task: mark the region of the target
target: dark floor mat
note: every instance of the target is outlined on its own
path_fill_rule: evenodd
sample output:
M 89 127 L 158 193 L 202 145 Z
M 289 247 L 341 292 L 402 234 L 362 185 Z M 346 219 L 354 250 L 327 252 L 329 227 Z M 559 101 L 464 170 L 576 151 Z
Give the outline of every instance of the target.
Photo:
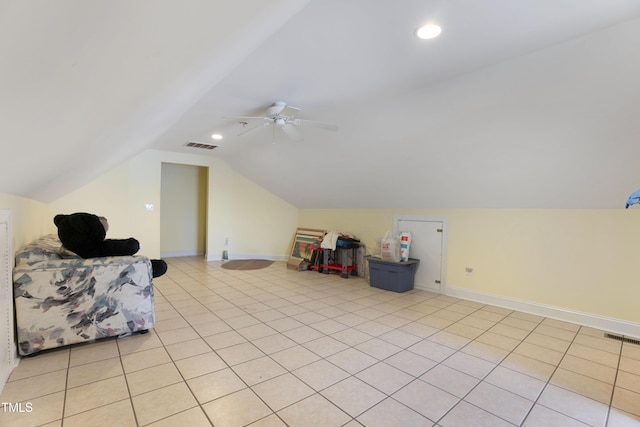
M 249 259 L 247 260 L 235 260 L 227 261 L 222 264 L 222 268 L 233 270 L 253 270 L 265 268 L 273 264 L 274 261 L 258 259 Z

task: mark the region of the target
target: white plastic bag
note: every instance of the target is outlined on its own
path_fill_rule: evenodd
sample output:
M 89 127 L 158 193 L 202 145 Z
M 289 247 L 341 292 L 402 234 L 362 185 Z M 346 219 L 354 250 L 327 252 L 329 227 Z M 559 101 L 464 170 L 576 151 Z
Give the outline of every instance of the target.
M 400 257 L 402 262 L 405 262 L 409 260 L 409 254 L 412 237 L 410 232 L 399 232 L 400 246 Z
M 400 240 L 389 231 L 388 230 L 381 242 L 381 258 L 383 261 L 400 262 L 401 259 L 400 254 Z

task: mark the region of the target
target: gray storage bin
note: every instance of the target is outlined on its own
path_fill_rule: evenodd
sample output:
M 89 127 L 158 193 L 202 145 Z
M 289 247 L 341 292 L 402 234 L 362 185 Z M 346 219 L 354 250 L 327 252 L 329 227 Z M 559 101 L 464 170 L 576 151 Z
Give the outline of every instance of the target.
M 379 258 L 369 256 L 365 258 L 369 261 L 369 276 L 370 286 L 392 291 L 397 292 L 404 292 L 413 289 L 415 274 L 419 264 L 419 260 L 411 258 L 405 262 L 394 262 L 384 261 Z

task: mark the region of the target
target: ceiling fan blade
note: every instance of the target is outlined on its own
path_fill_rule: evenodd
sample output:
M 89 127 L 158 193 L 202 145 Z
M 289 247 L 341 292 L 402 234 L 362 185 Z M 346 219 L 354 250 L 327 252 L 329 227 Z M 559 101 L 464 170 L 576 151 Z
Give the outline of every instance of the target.
M 320 122 L 302 119 L 294 119 L 293 122 L 295 125 L 304 126 L 315 127 L 323 129 L 332 131 L 336 131 L 339 129 L 337 125 Z
M 249 127 L 245 127 L 245 129 L 241 132 L 236 135 L 241 136 L 253 131 L 270 125 L 272 123 L 269 121 L 265 121 L 265 122 L 258 125 L 253 126 Z
M 229 119 L 248 120 L 271 120 L 271 119 L 267 117 L 263 117 L 243 116 L 222 116 L 221 118 L 225 119 Z
M 292 116 L 298 112 L 302 110 L 301 109 L 290 105 L 286 105 L 280 112 L 281 115 Z
M 291 139 L 296 142 L 302 141 L 303 139 L 302 135 L 299 132 L 292 124 L 287 124 L 286 124 L 282 126 L 281 127 L 284 133 Z
M 291 116 L 300 110 L 299 108 L 289 105 L 282 101 L 278 101 L 271 105 L 267 110 L 267 114 L 270 118 L 274 118 L 278 116 Z

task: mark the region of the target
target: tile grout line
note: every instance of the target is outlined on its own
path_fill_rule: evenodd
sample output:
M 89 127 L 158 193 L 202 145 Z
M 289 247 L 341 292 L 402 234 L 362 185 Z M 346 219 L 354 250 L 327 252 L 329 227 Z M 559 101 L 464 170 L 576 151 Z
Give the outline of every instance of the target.
M 551 373 L 544 386 L 538 395 L 532 406 L 525 417 L 523 419 L 523 424 L 527 420 L 534 408 L 536 404 L 537 405 L 540 398 L 549 385 L 553 377 L 560 367 L 562 362 L 568 353 L 569 350 L 573 344 L 580 331 L 582 327 L 580 327 L 576 332 L 573 338 L 564 353 L 562 357 L 555 366 L 553 372 Z M 550 408 L 544 405 L 540 404 L 542 406 L 550 410 L 577 421 L 582 423 L 582 421 L 563 413 L 557 411 L 553 408 Z M 568 390 L 572 392 L 574 391 Z
M 408 406 L 404 403 L 398 400 L 391 395 L 387 395 L 387 397 L 392 399 L 398 403 L 404 406 L 414 412 L 437 424 L 452 410 L 462 401 L 463 401 L 465 396 L 467 395 L 484 380 L 481 379 L 469 392 L 462 397 L 457 397 L 459 396 L 451 395 L 458 399 L 458 402 L 454 405 L 438 419 L 439 420 L 434 421 L 430 419 L 423 414 Z M 414 379 L 408 383 L 403 386 L 400 390 L 405 387 L 417 381 L 417 380 L 424 381 L 420 377 L 430 371 L 439 366 L 447 366 L 441 364 L 450 357 L 462 350 L 462 349 L 470 344 L 476 340 L 474 339 L 462 347 L 458 349 L 452 348 L 447 346 L 443 344 L 439 344 L 452 349 L 455 352 L 449 356 L 441 361 L 440 362 L 436 361 L 436 365 L 431 368 L 421 375 L 419 376 L 414 377 Z M 486 307 L 486 305 L 482 305 L 482 307 L 480 307 L 473 311 L 467 314 L 463 317 L 453 322 L 449 325 L 443 328 L 438 329 L 438 331 L 424 338 L 420 337 L 417 338 L 421 338 L 419 342 L 426 340 L 430 337 L 440 332 L 445 331 L 446 333 L 445 329 L 452 325 L 457 323 L 461 320 L 469 317 L 473 314 L 483 309 L 482 308 Z M 438 312 L 446 309 L 457 303 L 458 302 L 452 302 L 452 303 L 448 305 L 443 307 L 439 307 L 438 310 L 432 312 L 421 317 L 421 319 L 428 316 L 433 315 L 434 315 Z M 409 350 L 409 348 L 418 343 L 414 344 L 401 350 L 411 352 L 420 356 L 419 354 L 412 352 L 414 351 Z M 444 390 L 437 386 L 429 383 L 426 383 L 441 390 L 446 393 L 451 394 L 446 390 Z M 458 370 L 454 368 L 449 368 L 457 371 L 467 375 L 469 375 L 465 373 Z M 392 355 L 380 361 L 381 362 L 383 362 L 390 357 L 392 357 Z M 408 306 L 403 309 L 410 309 L 411 306 Z M 391 330 L 400 330 L 400 327 L 396 328 Z M 485 333 L 490 329 L 488 329 L 483 332 L 483 334 Z M 504 316 L 502 320 L 507 317 L 508 316 Z M 430 341 L 436 344 L 438 344 L 434 341 Z M 416 303 L 418 304 L 411 305 L 414 306 L 421 303 Z M 450 319 L 447 319 L 442 318 L 440 319 L 448 320 Z M 494 327 L 495 325 L 496 324 L 500 322 L 495 322 Z M 415 320 L 411 322 L 415 322 L 418 320 Z M 433 297 L 437 299 L 437 296 Z M 451 334 L 458 335 L 454 333 L 453 333 Z M 427 359 L 432 360 L 432 359 L 427 358 Z M 463 314 L 465 313 L 461 313 L 459 314 Z M 463 326 L 467 326 L 469 325 L 465 325 Z M 463 337 L 461 338 L 465 338 L 467 337 Z M 485 359 L 479 358 L 483 360 Z M 399 391 L 398 389 L 396 392 Z M 409 334 L 411 333 L 406 333 Z M 496 367 L 498 366 L 497 364 Z M 496 414 L 491 414 L 494 415 Z
M 622 359 L 622 353 L 624 349 L 624 342 L 620 342 L 620 352 L 619 350 L 618 360 L 616 368 L 616 372 L 614 377 L 614 381 L 612 386 L 612 390 L 609 402 L 609 406 L 606 414 L 604 426 L 608 426 L 609 420 L 611 414 L 611 410 L 613 406 L 613 399 L 615 394 L 617 381 L 620 370 L 620 367 Z
M 478 383 L 467 392 L 463 397 L 459 398 L 458 402 L 454 405 L 444 414 L 435 422 L 438 424 L 455 408 L 463 401 L 495 416 L 505 421 L 510 423 L 509 421 L 496 414 L 490 412 L 483 408 L 478 407 L 472 403 L 465 400 L 466 397 L 481 384 L 485 381 L 486 377 L 492 373 L 501 363 L 497 363 L 483 378 L 479 379 Z M 501 362 L 505 360 L 508 356 L 512 354 L 519 345 L 524 342 L 526 338 L 530 336 L 537 327 L 543 322 L 545 318 L 543 318 L 536 324 L 536 328 L 532 329 L 525 337 L 520 340 L 520 344 L 512 349 L 508 354 L 501 359 Z M 481 336 L 490 331 L 493 327 L 484 332 L 473 340 L 472 340 L 464 346 L 448 357 L 441 362 L 443 362 L 457 353 L 475 341 Z M 505 316 L 498 322 L 496 322 L 496 325 L 508 317 L 516 311 L 511 310 L 510 314 Z M 527 412 L 522 422 L 524 422 L 529 412 Z M 532 409 L 535 404 L 535 401 L 532 406 L 529 411 Z M 472 313 L 474 313 L 482 309 L 480 308 Z M 471 313 L 465 317 L 471 316 Z M 504 390 L 512 393 L 509 390 Z
M 130 389 L 129 382 L 122 358 L 122 355 L 118 338 L 116 338 L 116 346 L 118 350 L 118 356 L 121 368 L 122 368 L 123 375 L 127 389 L 127 391 L 129 398 L 129 403 L 131 406 L 136 426 L 140 426 L 140 425 L 135 407 L 133 403 L 133 397 Z
M 267 357 L 275 363 L 282 367 L 286 372 L 268 380 L 263 381 L 262 383 L 281 376 L 288 374 L 292 375 L 304 384 L 308 386 L 312 390 L 315 392 L 311 395 L 319 395 L 324 399 L 331 403 L 334 407 L 347 415 L 351 420 L 346 423 L 348 423 L 352 421 L 356 421 L 356 417 L 360 415 L 365 412 L 372 408 L 367 408 L 360 413 L 356 416 L 352 416 L 344 411 L 342 408 L 338 407 L 335 403 L 328 399 L 322 394 L 322 390 L 315 390 L 311 385 L 307 383 L 302 379 L 297 376 L 291 371 L 287 368 L 272 358 L 270 354 L 267 354 L 263 352 L 265 356 L 263 357 Z M 261 397 L 254 392 L 266 406 L 270 408 L 277 417 L 284 422 L 277 413 L 278 412 L 301 401 L 310 397 L 308 396 L 295 402 L 293 402 L 277 411 L 273 410 Z M 289 300 L 285 297 L 279 297 L 288 301 L 293 305 L 295 305 L 305 309 L 305 312 L 316 312 L 316 310 L 311 309 L 307 309 L 301 306 L 300 303 L 293 302 Z M 324 360 L 326 358 L 308 349 L 304 345 L 304 343 L 300 343 L 294 340 L 296 343 L 296 345 L 306 349 L 313 353 L 321 359 L 319 360 Z M 308 325 L 303 323 L 303 325 L 311 328 L 323 334 L 324 337 L 331 337 L 331 334 L 326 334 L 326 333 L 315 328 L 314 329 L 312 325 Z M 337 382 L 338 383 L 345 380 L 353 377 L 359 379 L 353 374 L 349 373 L 349 376 Z M 246 310 L 229 300 L 226 300 L 238 308 L 246 312 Z M 293 316 L 280 312 L 287 318 L 297 320 Z M 227 323 L 228 326 L 232 328 L 232 330 L 238 333 L 242 336 L 240 332 L 232 326 Z M 285 336 L 287 336 L 283 333 L 288 331 L 280 331 L 276 330 L 276 333 Z M 249 386 L 240 376 L 240 379 L 244 382 L 247 387 L 253 391 L 252 386 Z M 345 326 L 345 330 L 353 327 L 349 326 L 340 322 L 338 322 Z M 314 361 L 299 367 L 298 369 L 303 367 L 309 365 L 316 362 Z M 269 326 L 266 322 L 262 322 L 260 319 L 256 319 L 260 322 Z M 351 345 L 347 344 L 342 342 L 350 348 L 355 348 Z M 325 389 L 329 388 L 337 383 L 325 387 Z M 247 314 L 255 318 L 252 314 L 247 312 Z M 372 337 L 368 341 L 369 341 L 377 337 L 370 336 Z M 391 397 L 385 393 L 384 393 L 386 397 Z M 246 295 L 248 295 L 245 292 L 239 291 Z M 235 372 L 231 366 L 230 365 L 230 369 Z M 377 364 L 383 361 L 378 360 Z M 249 339 L 248 342 L 252 342 Z M 334 363 L 328 362 L 329 363 L 333 364 Z M 274 310 L 281 311 L 276 309 Z M 243 338 L 247 338 L 243 336 Z M 281 351 L 285 351 L 285 349 Z M 382 317 L 383 315 L 379 316 Z
M 459 400 L 462 401 L 477 387 L 483 382 L 485 382 L 486 377 L 492 373 L 501 363 L 503 361 L 510 355 L 514 353 L 515 349 L 521 344 L 532 334 L 537 330 L 537 328 L 543 325 L 544 321 L 548 319 L 550 319 L 546 317 L 542 317 L 540 321 L 536 324 L 535 328 L 531 329 L 527 335 L 521 339 L 519 340 L 520 344 L 510 351 L 509 352 L 506 356 L 502 358 L 501 362 L 495 365 L 493 369 L 478 382 L 466 395 Z M 531 407 L 525 416 L 522 421 L 524 424 L 524 422 L 537 402 L 542 393 L 553 376 L 553 375 L 557 370 L 559 368 L 562 361 L 568 352 L 569 349 L 579 334 L 580 330 L 579 328 L 574 334 L 573 338 L 567 347 L 567 348 L 564 353 L 565 353 L 558 363 L 555 366 L 554 372 L 550 375 L 545 385 L 538 395 L 536 399 L 533 403 Z M 479 335 L 464 346 L 457 350 L 457 351 L 461 351 L 472 343 L 476 341 L 481 336 L 490 331 L 491 327 L 481 334 Z M 504 317 L 503 318 L 502 320 L 495 323 L 497 325 L 512 314 L 518 312 L 512 310 L 510 314 Z M 444 415 L 437 421 L 440 422 L 447 414 L 449 412 L 454 409 L 457 404 L 456 404 Z M 501 389 L 505 391 L 517 395 L 515 396 L 519 396 L 511 391 L 503 388 L 499 386 L 494 386 Z M 465 318 L 471 316 L 478 311 L 482 309 L 480 307 L 479 309 L 475 311 L 468 314 Z M 467 403 L 477 407 L 478 408 L 484 411 L 488 411 L 473 404 L 474 403 L 467 402 Z M 553 336 L 547 335 L 541 332 L 538 332 L 538 333 L 547 337 L 555 338 Z M 491 414 L 498 417 L 504 420 L 505 421 L 509 422 L 510 421 L 506 420 L 500 416 L 495 414 Z M 461 372 L 454 368 L 451 368 L 459 372 Z M 530 375 L 522 373 L 524 374 L 523 375 L 529 376 Z M 458 321 L 453 323 L 458 323 L 461 319 Z M 453 356 L 453 354 L 447 358 L 448 360 L 448 358 Z M 514 328 L 520 329 L 522 329 L 518 327 Z M 479 356 L 480 359 L 485 360 L 480 357 Z M 540 347 L 547 348 L 543 346 L 542 346 Z M 548 326 L 551 327 L 555 327 L 553 326 Z M 441 361 L 439 364 L 442 363 Z M 536 360 L 538 359 L 533 359 Z
M 166 346 L 162 340 L 161 336 L 156 331 L 155 333 L 163 348 L 171 360 L 171 362 L 182 379 L 182 381 L 187 387 L 192 396 L 198 405 L 197 405 L 202 411 L 209 422 L 213 427 L 213 422 L 209 419 L 208 415 L 204 410 L 183 375 L 178 368 L 175 362 L 176 362 L 166 349 Z M 140 426 L 133 402 L 133 397 L 128 385 L 127 375 L 123 364 L 122 366 L 129 393 L 130 400 L 137 426 Z M 159 292 L 162 297 L 180 316 L 180 318 L 189 323 L 170 301 L 168 297 L 162 293 L 161 288 L 154 288 L 154 293 Z M 187 411 L 196 407 L 195 405 L 194 407 L 185 409 L 179 412 L 171 414 L 157 420 L 153 421 L 153 423 L 169 418 L 173 416 Z M 183 286 L 179 285 L 175 280 L 170 277 L 168 277 L 173 283 L 175 285 L 186 291 Z M 141 395 L 146 394 L 160 389 L 150 390 L 144 393 L 138 394 Z M 122 363 L 122 355 L 120 355 L 121 365 Z M 118 344 L 118 349 L 120 350 Z M 212 348 L 211 350 L 215 352 Z M 164 386 L 160 388 L 167 387 Z M 143 370 L 148 368 L 144 368 Z
M 344 410 L 328 399 L 325 398 L 321 393 L 321 391 L 317 391 L 312 387 L 297 376 L 291 371 L 276 360 L 273 359 L 270 354 L 265 353 L 264 351 L 256 346 L 264 355 L 263 357 L 267 357 L 268 358 L 279 366 L 283 368 L 286 372 L 269 379 L 256 384 L 254 385 L 260 384 L 279 377 L 289 374 L 293 376 L 315 392 L 311 395 L 291 403 L 277 411 L 270 407 L 268 403 L 264 401 L 262 397 L 253 390 L 253 386 L 248 385 L 245 380 L 241 378 L 231 365 L 229 367 L 245 384 L 273 413 L 277 417 L 286 425 L 286 423 L 280 416 L 278 412 L 283 410 L 304 400 L 316 394 L 327 400 L 330 404 L 334 406 L 339 410 L 347 415 L 351 420 L 346 423 L 348 423 L 356 419 L 344 411 Z M 285 297 L 278 297 L 288 301 L 292 305 L 304 308 L 306 312 L 310 312 L 314 310 L 309 310 L 303 307 L 298 303 L 290 301 Z M 296 320 L 293 316 L 287 314 L 282 312 L 276 308 L 270 308 L 277 311 L 283 314 L 285 318 Z M 279 334 L 291 339 L 283 333 L 291 330 L 298 329 L 296 328 L 291 329 L 284 331 L 280 331 L 273 328 L 276 332 L 274 335 Z M 236 307 L 244 311 L 249 315 L 255 318 L 251 313 L 246 312 L 246 310 L 229 300 L 226 300 L 232 304 Z M 248 339 L 243 336 L 240 332 L 231 325 L 225 322 L 235 332 L 241 335 L 244 339 Z M 293 340 L 291 340 L 297 344 L 295 345 L 305 348 L 303 344 Z M 310 351 L 318 356 L 323 360 L 325 359 L 313 351 L 309 350 Z M 263 324 L 269 326 L 267 322 L 264 322 L 256 318 L 259 321 Z M 310 364 L 316 362 L 311 362 L 298 368 L 299 369 Z M 240 363 L 240 364 L 249 362 L 257 359 L 252 359 L 245 362 Z M 250 297 L 251 296 L 242 291 L 239 291 Z M 302 324 L 305 326 L 312 327 L 311 325 Z M 247 342 L 252 343 L 252 340 L 247 340 Z M 267 415 L 266 417 L 260 418 L 263 419 L 271 415 Z M 284 351 L 288 349 L 286 349 L 277 351 Z M 224 318 L 220 320 L 224 322 Z M 323 333 L 326 337 L 327 335 Z M 260 420 L 256 420 L 255 422 Z
M 66 406 L 67 394 L 68 390 L 69 372 L 71 368 L 70 364 L 71 360 L 71 352 L 69 349 L 68 356 L 67 365 L 67 369 L 65 379 L 65 385 L 63 397 L 63 402 L 61 414 L 61 427 L 64 427 L 65 414 Z
M 402 310 L 405 309 L 410 309 L 410 307 L 423 303 L 431 299 L 435 299 L 440 295 L 434 295 L 430 298 L 428 298 L 420 302 L 406 306 L 402 307 L 398 306 L 396 310 L 388 312 L 381 312 L 381 314 L 374 318 L 368 320 L 370 321 L 374 321 L 381 318 L 392 314 Z M 433 306 L 433 307 L 438 309 L 428 314 L 423 314 L 420 318 L 420 319 L 426 317 L 430 315 L 434 315 L 439 312 L 446 309 L 459 302 L 460 301 L 454 301 L 444 306 Z M 459 322 L 461 320 L 468 317 L 472 314 L 480 310 L 487 305 L 483 305 L 483 306 L 478 308 L 470 313 L 466 314 L 465 315 L 465 316 L 460 319 L 456 321 L 452 321 L 450 325 L 449 326 Z M 397 327 L 395 327 L 389 331 L 387 332 L 390 332 L 396 330 L 400 330 L 401 327 L 409 323 L 411 323 L 416 321 L 419 319 L 413 320 L 403 317 L 403 319 L 407 320 L 407 323 Z M 366 306 L 371 308 L 382 304 L 388 304 L 390 300 L 391 301 L 395 298 L 390 298 L 383 301 L 381 301 L 375 304 Z M 348 378 L 353 378 L 360 379 L 355 376 L 355 375 L 360 372 L 368 368 L 363 368 L 363 369 L 353 374 L 349 373 L 349 377 L 346 378 L 338 382 L 340 382 L 345 380 Z M 312 328 L 317 330 L 321 333 L 323 333 L 325 337 L 332 337 L 333 334 L 327 334 L 315 328 L 311 325 L 304 325 Z M 345 326 L 345 329 L 356 329 L 352 326 L 350 326 L 339 321 L 338 322 Z M 359 298 L 351 300 L 351 302 L 353 302 L 357 304 L 357 301 L 365 299 L 370 297 L 361 297 L 363 298 Z M 371 338 L 365 341 L 366 342 L 370 341 L 374 339 L 379 339 L 379 337 L 372 336 L 368 334 Z M 352 348 L 358 351 L 361 351 L 357 349 L 356 349 L 354 345 L 351 345 L 343 342 L 343 344 L 345 344 L 350 348 Z M 394 355 L 391 355 L 382 360 L 378 360 L 375 364 L 385 362 L 383 361 Z M 409 384 L 410 384 L 416 380 L 421 379 L 418 377 L 414 377 L 414 379 L 405 385 L 405 387 Z M 446 326 L 445 328 L 441 328 L 436 332 L 434 332 L 431 336 L 446 329 Z M 387 394 L 388 393 L 383 392 L 384 395 L 385 393 L 386 398 L 394 398 Z M 357 416 L 361 415 L 367 411 L 372 408 L 367 408 L 360 414 Z M 226 300 L 235 306 L 241 309 L 243 307 L 239 307 L 229 300 Z M 301 307 L 307 309 L 304 307 L 300 306 L 300 304 L 293 302 L 289 301 L 293 304 Z M 428 337 L 424 338 L 417 336 L 415 337 L 420 338 L 420 341 L 427 339 Z M 410 351 L 405 348 L 402 348 L 402 349 L 395 353 L 393 354 L 396 354 L 401 351 L 405 350 Z M 237 330 L 230 325 L 227 325 L 233 328 L 232 329 L 238 333 Z M 289 318 L 293 318 L 292 316 L 284 314 Z M 304 345 L 300 343 L 296 344 L 304 347 Z M 462 350 L 460 349 L 451 349 L 457 351 L 455 352 Z M 317 390 L 316 394 L 321 394 L 321 392 Z M 406 406 L 403 402 L 398 402 L 404 406 Z M 324 361 L 325 358 L 320 355 L 317 356 L 321 357 Z M 306 310 L 311 312 L 315 312 L 315 310 Z M 467 345 L 474 341 L 475 340 L 471 340 Z M 290 372 L 289 370 L 285 368 L 286 372 Z M 450 319 L 446 319 L 442 318 L 443 320 L 447 320 L 448 321 Z M 273 360 L 269 355 L 266 356 Z M 436 365 L 436 366 L 440 365 L 441 362 Z M 357 417 L 353 417 L 354 421 Z M 326 387 L 328 388 L 332 386 L 331 385 Z M 415 412 L 412 408 L 408 408 L 410 409 Z M 465 314 L 463 313 L 457 312 L 460 314 Z M 283 332 L 277 331 L 281 334 Z M 407 334 L 412 335 L 414 334 L 407 333 Z M 369 383 L 369 387 L 370 386 L 375 387 L 371 385 Z M 419 414 L 423 417 L 425 415 Z M 282 297 L 282 298 L 287 299 L 286 297 Z M 510 314 L 514 312 L 512 310 Z M 275 361 L 273 362 L 277 363 L 279 362 Z M 349 313 L 354 313 L 352 312 L 346 312 Z M 245 292 L 239 291 L 243 293 Z M 506 316 L 502 318 L 506 318 Z M 374 405 L 372 407 L 376 405 L 374 403 Z M 498 323 L 500 322 L 495 322 Z M 469 325 L 464 325 L 467 326 Z M 389 341 L 384 341 L 387 342 Z M 388 343 L 391 344 L 393 343 Z M 380 402 L 376 403 L 377 404 Z M 342 408 L 337 408 L 340 409 Z
M 521 425 L 524 424 L 537 404 L 540 398 L 549 384 L 555 373 L 559 368 L 560 365 L 564 359 L 575 339 L 578 335 L 580 329 L 577 330 L 573 338 L 567 347 L 562 357 L 555 366 L 553 371 L 538 394 L 535 400 L 527 412 L 527 414 L 523 417 Z M 547 408 L 554 411 L 556 411 L 551 408 Z M 537 325 L 539 326 L 544 320 Z M 547 319 L 546 317 L 543 319 Z
M 277 412 L 272 409 L 262 398 L 262 397 L 258 395 L 248 383 L 241 377 L 237 373 L 233 368 L 233 366 L 229 365 L 227 361 L 223 358 L 217 354 L 216 350 L 212 348 L 210 344 L 206 341 L 204 337 L 194 329 L 194 331 L 198 334 L 199 338 L 203 340 L 212 351 L 215 354 L 224 362 L 228 369 L 232 371 L 245 385 L 245 389 L 249 389 L 255 395 L 272 411 L 272 414 L 267 415 L 253 422 L 256 422 L 272 415 L 275 415 L 279 419 L 284 422 L 277 413 Z M 208 413 L 204 410 L 203 405 L 214 401 L 218 399 L 223 398 L 237 392 L 232 392 L 222 396 L 219 396 L 209 402 L 201 403 L 195 395 L 191 387 L 178 368 L 175 364 L 176 361 L 170 356 L 174 365 L 181 376 L 185 384 L 198 404 L 198 406 L 204 414 L 209 422 L 210 422 L 212 426 L 214 425 L 213 420 L 210 419 Z M 238 333 L 236 329 L 232 326 L 225 322 L 225 319 L 219 319 L 223 322 L 228 326 L 235 332 Z M 182 319 L 185 320 L 193 329 L 193 325 L 186 319 L 184 317 L 181 312 L 179 313 Z M 236 306 L 232 302 L 223 297 L 218 294 L 221 297 L 226 301 Z M 169 301 L 167 297 L 163 295 L 164 298 L 170 303 L 175 310 L 176 308 Z M 264 357 L 268 357 L 272 360 L 267 354 L 263 352 L 259 349 L 264 355 Z M 209 312 L 215 315 L 209 308 L 205 306 Z M 185 290 L 189 295 L 193 297 L 189 291 Z M 166 352 L 166 347 L 163 342 L 162 344 Z M 248 361 L 256 360 L 257 359 L 252 359 Z M 232 347 L 230 346 L 224 347 L 225 348 Z M 274 360 L 274 364 L 278 362 Z M 162 340 L 159 336 L 160 341 L 162 342 Z M 263 324 L 265 322 L 259 321 Z M 206 373 L 202 375 L 207 375 Z M 219 370 L 214 372 L 221 371 Z M 283 367 L 285 370 L 287 369 Z M 171 416 L 176 414 L 172 414 Z
M 351 374 L 346 378 L 339 381 L 340 383 L 348 378 L 354 378 L 361 381 L 379 391 L 385 395 L 385 399 L 390 398 L 414 412 L 425 418 L 429 419 L 424 415 L 409 407 L 405 404 L 395 399 L 392 395 L 388 394 L 382 390 L 377 389 L 374 385 L 368 383 L 364 380 L 362 380 L 356 376 L 358 373 L 362 372 L 370 367 L 369 366 L 355 373 Z M 409 323 L 415 322 L 418 320 L 412 320 L 405 318 L 408 322 L 402 326 L 396 327 L 385 333 L 388 333 L 394 331 L 400 331 L 409 335 L 412 335 L 421 340 L 417 342 L 419 342 L 428 339 L 428 337 L 423 338 L 412 334 L 407 332 L 401 331 L 401 327 Z M 374 357 L 378 361 L 370 366 L 374 366 L 377 364 L 382 363 L 394 355 L 399 353 L 403 351 L 412 351 L 407 348 L 409 347 L 405 348 L 400 347 L 400 350 L 388 356 L 383 359 L 378 359 Z M 421 303 L 417 303 L 399 309 L 393 312 L 386 313 L 371 320 L 379 319 L 386 316 L 394 313 L 403 309 L 410 309 L 410 307 Z M 444 310 L 452 305 L 456 304 L 456 301 L 444 307 L 441 307 L 437 310 L 429 314 L 426 314 L 419 318 L 422 318 L 434 314 L 440 311 Z M 376 402 L 373 406 L 369 407 L 364 410 L 359 414 L 352 419 L 356 420 L 357 416 L 359 416 L 363 414 L 381 402 Z M 413 380 L 410 381 L 401 388 L 403 388 L 416 381 L 416 380 L 420 380 L 420 376 L 414 376 Z M 374 339 L 381 339 L 378 337 L 373 336 L 362 343 L 370 341 Z M 360 351 L 353 345 L 348 344 L 343 342 L 345 344 L 350 348 Z M 430 335 L 430 336 L 434 335 L 439 332 L 443 331 L 447 328 L 442 328 Z M 469 316 L 473 313 L 481 309 L 482 308 L 478 308 L 478 309 L 462 317 L 465 318 Z M 356 329 L 355 327 L 344 324 L 348 328 Z M 381 302 L 378 304 L 373 305 L 370 307 L 375 307 L 375 305 L 383 304 L 386 302 Z M 387 343 L 394 345 L 394 344 L 387 341 L 383 339 Z M 435 365 L 438 366 L 442 363 L 440 362 Z M 435 296 L 429 299 L 437 298 L 437 296 Z M 325 389 L 330 387 L 333 385 L 329 385 Z M 325 335 L 326 336 L 330 337 L 333 335 Z M 452 323 L 453 324 L 457 323 L 457 321 Z M 460 350 L 452 349 L 453 350 L 459 351 Z M 334 364 L 331 361 L 330 363 Z M 408 374 L 412 376 L 414 375 Z M 353 300 L 356 301 L 358 300 Z M 414 344 L 411 345 L 410 347 Z M 392 393 L 393 394 L 396 392 Z
M 174 367 L 182 379 L 183 382 L 188 389 L 192 396 L 196 402 L 198 407 L 204 415 L 209 423 L 213 426 L 214 425 L 213 420 L 210 419 L 208 413 L 204 410 L 203 406 L 198 399 L 193 390 L 187 381 L 183 374 L 178 367 L 175 360 L 167 350 L 165 345 L 160 336 L 158 334 L 158 339 L 169 356 Z M 170 302 L 169 298 L 162 293 L 161 289 L 158 290 L 162 296 L 180 316 L 180 318 L 184 320 L 191 326 L 191 325 L 184 317 L 182 313 L 178 312 L 175 306 Z M 194 330 L 203 341 L 207 344 L 214 354 L 218 355 L 212 347 L 202 338 L 198 332 Z M 177 414 L 171 414 L 153 422 L 157 422 L 163 419 L 167 419 Z M 183 413 L 193 408 L 188 408 L 178 413 Z M 183 286 L 177 285 L 179 286 L 184 290 Z M 225 364 L 227 363 L 222 359 Z

